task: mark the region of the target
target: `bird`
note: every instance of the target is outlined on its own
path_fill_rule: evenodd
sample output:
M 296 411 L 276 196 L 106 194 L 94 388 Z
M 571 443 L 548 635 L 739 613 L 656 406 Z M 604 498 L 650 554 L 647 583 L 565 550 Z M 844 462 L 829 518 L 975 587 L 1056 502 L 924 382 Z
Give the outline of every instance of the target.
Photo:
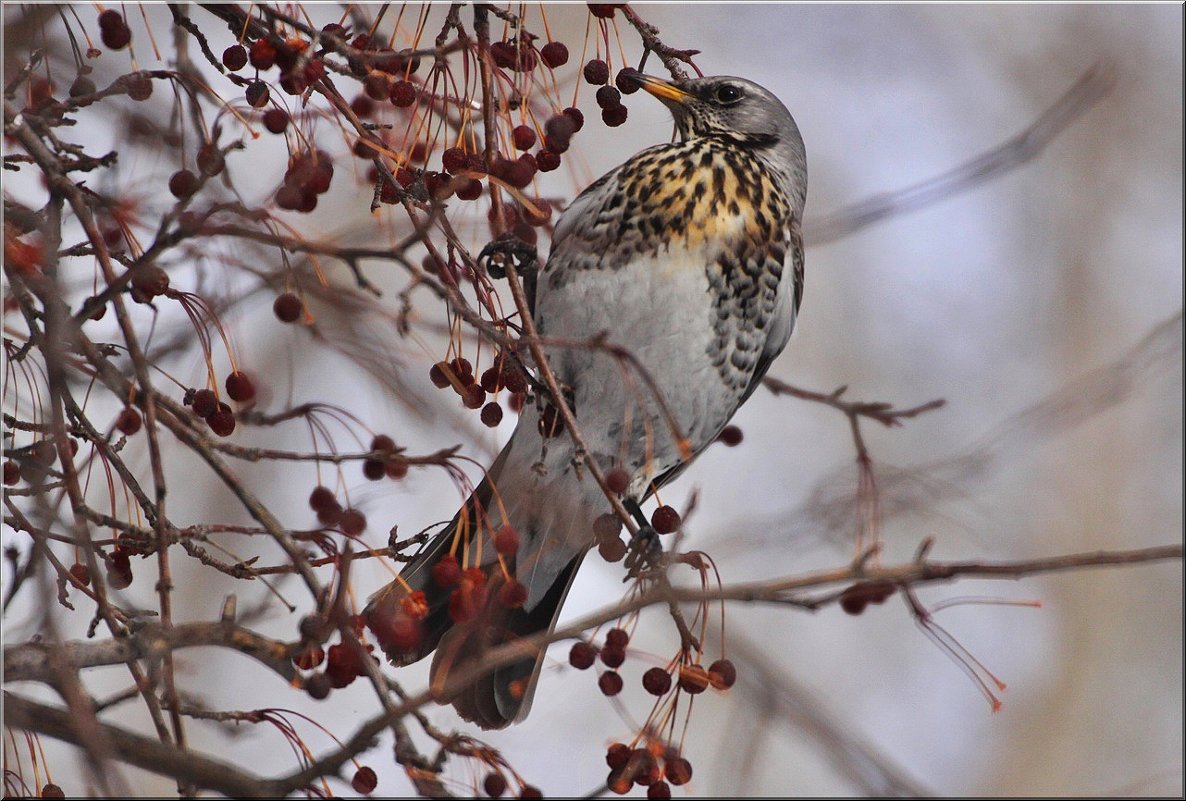
M 537 273 L 532 317 L 539 338 L 567 344 L 544 350 L 587 448 L 580 458 L 626 479 L 620 500 L 641 517 L 638 505 L 685 470 L 718 435 L 757 386 L 792 334 L 803 295 L 804 265 L 801 223 L 807 188 L 806 154 L 799 128 L 777 96 L 751 80 L 726 75 L 668 81 L 635 71 L 630 79 L 669 108 L 676 128 L 671 141 L 644 149 L 584 189 L 557 219 L 547 259 Z M 395 666 L 409 665 L 435 651 L 429 682 L 440 703 L 451 703 L 462 718 L 484 729 L 499 729 L 528 716 L 547 645 L 530 648 L 509 664 L 483 672 L 476 667 L 491 648 L 552 630 L 578 569 L 594 542 L 594 523 L 612 510 L 610 501 L 581 461 L 544 388 L 525 404 L 514 433 L 458 514 L 403 569 L 397 579 L 373 595 L 361 616 Z M 632 355 L 628 360 L 597 343 L 612 342 Z

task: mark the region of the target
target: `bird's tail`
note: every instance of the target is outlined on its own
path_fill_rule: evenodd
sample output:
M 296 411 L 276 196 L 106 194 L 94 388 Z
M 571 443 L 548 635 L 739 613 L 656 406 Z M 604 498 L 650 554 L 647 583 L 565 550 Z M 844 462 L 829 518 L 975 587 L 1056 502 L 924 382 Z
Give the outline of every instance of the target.
M 431 674 L 431 686 L 466 719 L 486 729 L 502 728 L 527 716 L 547 645 L 535 645 L 518 659 L 456 687 L 455 680 L 481 664 L 487 651 L 552 629 L 592 537 L 592 520 L 609 506 L 589 474 L 578 475 L 566 459 L 541 457 L 540 440 L 529 420 L 522 420 L 515 435 L 452 521 L 404 569 L 398 578 L 371 598 L 362 616 L 393 664 L 408 665 L 435 651 Z

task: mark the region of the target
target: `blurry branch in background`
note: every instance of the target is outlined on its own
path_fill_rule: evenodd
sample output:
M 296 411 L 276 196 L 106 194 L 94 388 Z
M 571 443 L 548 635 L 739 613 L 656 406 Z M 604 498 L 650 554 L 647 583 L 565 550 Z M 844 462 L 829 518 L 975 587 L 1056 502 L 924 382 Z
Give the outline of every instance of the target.
M 996 178 L 1040 156 L 1047 146 L 1075 120 L 1105 97 L 1116 84 L 1116 72 L 1110 64 L 1095 64 L 1048 109 L 1027 128 L 1004 143 L 947 172 L 905 188 L 873 196 L 821 217 L 806 219 L 803 238 L 808 246 L 827 244 L 881 221 L 916 210 L 967 191 Z

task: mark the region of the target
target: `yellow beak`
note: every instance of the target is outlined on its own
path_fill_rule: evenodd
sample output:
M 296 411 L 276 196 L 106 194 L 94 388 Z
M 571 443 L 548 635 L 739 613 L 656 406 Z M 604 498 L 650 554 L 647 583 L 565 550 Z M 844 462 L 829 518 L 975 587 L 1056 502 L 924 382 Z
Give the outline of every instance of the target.
M 636 74 L 629 77 L 639 83 L 644 90 L 661 100 L 671 101 L 682 104 L 688 102 L 692 95 L 669 82 L 653 76 L 641 74 Z

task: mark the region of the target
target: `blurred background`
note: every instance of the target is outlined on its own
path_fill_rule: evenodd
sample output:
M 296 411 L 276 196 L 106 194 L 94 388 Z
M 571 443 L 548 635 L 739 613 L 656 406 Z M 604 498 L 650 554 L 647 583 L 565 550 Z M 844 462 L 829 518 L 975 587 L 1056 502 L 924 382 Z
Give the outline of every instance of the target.
M 907 561 L 927 536 L 938 559 L 1006 560 L 1181 542 L 1183 518 L 1182 322 L 1183 286 L 1183 13 L 1181 5 L 806 6 L 707 4 L 635 6 L 670 46 L 699 48 L 702 71 L 753 78 L 782 98 L 798 122 L 809 153 L 807 286 L 797 331 L 770 374 L 801 387 L 908 406 L 943 397 L 947 406 L 891 430 L 864 424 L 884 509 L 885 565 Z M 1182 564 L 1170 563 L 925 587 L 918 593 L 926 604 L 963 597 L 1042 602 L 1040 609 L 979 603 L 943 610 L 936 620 L 1009 687 L 996 714 L 959 666 L 925 636 L 898 598 L 853 618 L 832 607 L 813 614 L 782 607 L 736 604 L 727 608 L 727 650 L 741 676 L 731 693 L 698 696 L 684 747 L 696 774 L 676 795 L 1182 795 Z M 848 422 L 832 409 L 759 391 L 733 420 L 746 435 L 738 447 L 713 446 L 663 497 L 679 509 L 698 493 L 686 544 L 712 554 L 727 584 L 844 565 L 853 553 L 856 471 Z M 416 295 L 415 337 L 400 337 L 393 321 L 406 276 L 386 266 L 371 273 L 389 313 L 352 321 L 327 305 L 314 308 L 322 334 L 374 355 L 374 370 L 310 346 L 311 333 L 274 322 L 270 293 L 248 294 L 226 317 L 241 358 L 291 382 L 270 387 L 273 406 L 313 399 L 339 403 L 416 454 L 457 442 L 480 463 L 487 464 L 513 428 L 513 420 L 490 432 L 432 390 L 426 371 L 442 355 L 442 316 L 424 293 Z M 568 668 L 564 643 L 553 648 L 532 714 L 524 724 L 483 737 L 547 795 L 582 795 L 605 782 L 604 746 L 631 735 L 647 705 L 637 677 L 676 646 L 670 620 L 657 608 L 642 615 L 620 705 L 597 694 L 594 674 Z M 857 201 L 912 185 L 969 160 L 1021 131 L 1095 63 L 1114 75 L 1114 89 L 1031 162 L 992 182 L 829 242 L 812 241 L 824 218 Z M 223 708 L 287 707 L 315 717 L 343 740 L 375 712 L 373 692 L 359 682 L 315 703 L 247 660 L 208 648 L 178 652 L 181 686 Z M 377 547 L 395 524 L 403 537 L 451 516 L 461 498 L 443 471 L 418 471 L 402 483 L 369 484 L 355 471 L 347 477 Z M 590 123 L 573 144 L 585 163 L 547 176 L 551 192 L 566 198 L 635 151 L 671 137 L 670 117 L 659 104 L 634 94 L 625 127 Z M 213 620 L 227 592 L 238 592 L 241 610 L 265 604 L 252 627 L 290 638 L 297 622 L 257 588 L 178 561 L 177 619 Z M 393 233 L 369 213 L 366 185 L 339 181 L 301 231 L 363 244 L 387 241 Z M 198 722 L 189 726 L 191 745 L 271 776 L 292 769 L 293 753 L 270 727 L 239 728 L 229 751 L 226 731 Z M 309 466 L 243 467 L 242 478 L 293 528 L 312 524 L 305 498 L 315 479 Z M 572 620 L 622 597 L 621 567 L 590 558 L 567 602 L 563 620 Z M 225 490 L 196 468 L 184 494 L 171 495 L 171 515 L 180 524 L 235 513 Z M 242 154 L 267 188 L 278 184 L 287 154 L 266 136 Z M 379 794 L 408 794 L 412 787 L 391 759 L 389 736 L 363 760 L 380 774 Z M 56 781 L 73 793 L 86 787 L 75 751 L 44 740 Z M 172 172 L 176 161 L 153 154 L 120 162 L 120 182 L 145 192 L 144 176 Z M 557 38 L 580 42 L 587 15 L 582 5 L 548 6 L 548 21 Z M 45 609 L 13 606 L 5 620 L 6 642 L 27 640 Z M 246 431 L 243 442 L 308 448 L 303 430 Z M 124 769 L 128 790 L 137 795 L 172 794 L 172 782 Z M 360 601 L 390 578 L 383 566 L 366 564 L 353 574 Z M 127 672 L 114 668 L 91 675 L 99 697 L 123 688 Z M 35 205 L 41 189 L 24 174 L 8 180 L 4 191 Z M 425 686 L 427 664 L 394 674 L 411 691 Z M 85 616 L 57 616 L 64 637 L 83 636 Z M 486 226 L 459 215 L 457 225 L 480 248 Z M 301 733 L 317 754 L 333 743 L 311 726 Z M 627 57 L 637 65 L 638 37 L 619 22 Z M 152 607 L 152 582 L 140 581 L 126 595 Z M 158 36 L 167 37 L 167 11 L 146 7 Z M 97 128 L 85 137 L 94 152 L 118 134 Z M 200 380 L 202 363 L 196 358 L 177 367 L 184 380 Z M 229 33 L 194 7 L 196 20 L 230 44 Z M 426 712 L 443 729 L 457 724 L 448 707 Z M 308 7 L 318 25 L 338 16 L 338 7 Z M 581 66 L 576 53 L 560 74 L 573 82 Z M 130 704 L 121 725 L 148 725 Z M 198 281 L 217 288 L 222 274 L 197 272 Z M 582 105 L 594 120 L 592 92 L 582 91 Z

